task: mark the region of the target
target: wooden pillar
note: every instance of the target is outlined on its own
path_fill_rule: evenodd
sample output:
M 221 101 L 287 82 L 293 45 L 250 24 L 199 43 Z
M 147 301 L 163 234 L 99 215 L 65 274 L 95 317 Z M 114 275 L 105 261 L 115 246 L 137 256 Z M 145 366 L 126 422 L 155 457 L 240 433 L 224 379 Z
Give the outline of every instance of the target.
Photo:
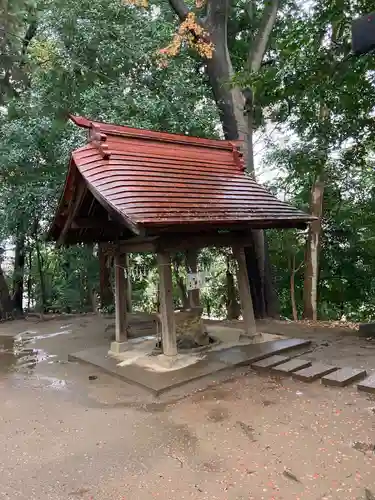
M 186 253 L 186 257 L 187 265 L 189 269 L 189 272 L 193 273 L 197 273 L 197 264 L 198 252 L 195 250 L 188 250 Z M 194 290 L 188 290 L 188 296 L 189 304 L 190 308 L 195 308 L 200 306 L 200 292 L 198 288 Z
M 125 255 L 116 250 L 114 259 L 115 273 L 115 338 L 116 342 L 123 342 L 127 340 L 127 325 L 126 302 L 126 293 L 125 270 L 126 262 Z
M 233 247 L 233 253 L 237 261 L 237 275 L 240 299 L 242 314 L 245 325 L 245 331 L 247 335 L 252 336 L 256 335 L 256 326 L 249 282 L 245 255 L 243 247 Z
M 160 317 L 161 321 L 163 353 L 168 356 L 173 356 L 177 355 L 176 329 L 173 302 L 173 292 L 171 264 L 170 254 L 166 252 L 158 252 L 157 259 L 160 281 Z
M 125 256 L 125 283 L 126 305 L 126 311 L 129 313 L 133 312 L 132 311 L 132 286 L 131 275 L 129 269 L 129 256 L 127 253 Z

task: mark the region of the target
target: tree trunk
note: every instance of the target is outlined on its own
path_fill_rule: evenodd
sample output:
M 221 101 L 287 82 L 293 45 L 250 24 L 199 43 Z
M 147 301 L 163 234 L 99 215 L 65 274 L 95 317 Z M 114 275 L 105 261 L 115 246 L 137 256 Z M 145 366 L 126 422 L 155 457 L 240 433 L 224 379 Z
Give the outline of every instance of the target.
M 227 27 L 228 5 L 224 6 L 223 2 L 211 3 L 209 15 L 208 29 L 215 48 L 212 59 L 207 60 L 206 68 L 212 90 L 219 112 L 225 138 L 229 140 L 242 140 L 242 150 L 247 171 L 254 176 L 253 131 L 253 105 L 251 91 L 246 100 L 243 93 L 239 87 L 231 85 L 234 73 L 227 43 Z M 252 247 L 246 248 L 245 253 L 255 317 L 260 318 L 278 316 L 278 301 L 272 280 L 271 266 L 269 259 L 267 242 L 263 231 L 253 231 L 254 238 Z M 260 68 L 262 56 L 257 53 L 262 50 L 262 39 L 260 45 L 258 39 L 254 54 L 249 63 L 252 71 L 256 71 Z
M 241 307 L 237 299 L 236 289 L 233 275 L 228 268 L 226 274 L 227 296 L 227 320 L 236 320 L 240 317 L 241 311 Z
M 317 288 L 319 268 L 318 266 L 319 258 L 319 249 L 321 229 L 321 220 L 323 204 L 324 188 L 325 186 L 322 177 L 318 175 L 312 187 L 311 193 L 310 214 L 318 218 L 309 225 L 306 247 L 305 256 L 304 293 L 304 303 L 303 318 L 317 321 Z
M 190 308 L 190 304 L 186 286 L 183 279 L 180 275 L 178 270 L 179 264 L 174 259 L 173 264 L 173 272 L 174 276 L 180 295 L 182 306 L 182 308 L 186 310 Z
M 231 2 L 227 0 L 206 0 L 206 15 L 202 22 L 205 30 L 209 33 L 210 39 L 214 46 L 213 57 L 206 60 L 206 70 L 218 109 L 226 140 L 242 140 L 244 160 L 249 172 L 254 175 L 253 140 L 253 99 L 251 88 L 246 99 L 250 105 L 247 110 L 249 115 L 245 118 L 244 114 L 246 101 L 242 90 L 237 86 L 232 85 L 234 73 L 227 42 L 228 34 L 228 25 Z M 259 231 L 254 236 L 254 242 L 252 251 L 246 249 L 246 260 L 249 273 L 250 286 L 254 307 L 254 313 L 256 317 L 273 317 L 277 315 L 278 307 L 277 296 L 272 286 L 271 268 L 268 256 L 268 249 L 263 232 Z M 252 72 L 259 71 L 276 18 L 280 0 L 271 0 L 265 4 L 260 22 L 255 36 L 251 39 L 246 69 Z M 189 6 L 182 0 L 168 0 L 171 6 L 182 22 L 189 13 Z
M 42 313 L 46 313 L 46 306 L 47 306 L 45 281 L 44 276 L 43 265 L 43 261 L 40 249 L 40 243 L 37 238 L 36 241 L 36 250 L 37 262 L 39 278 L 40 283 L 41 301 L 41 305 Z
M 245 98 L 240 88 L 229 85 L 234 75 L 226 41 L 227 39 L 226 26 L 211 25 L 210 31 L 215 48 L 212 59 L 207 61 L 207 72 L 214 97 L 218 108 L 226 140 L 241 140 L 245 164 L 249 173 L 254 174 L 252 109 L 247 109 L 247 119 L 245 115 Z M 273 284 L 271 269 L 268 253 L 268 248 L 264 231 L 253 231 L 254 238 L 252 247 L 246 247 L 245 253 L 255 316 L 257 318 L 274 317 L 278 316 L 278 299 Z
M 25 236 L 21 234 L 17 237 L 15 251 L 14 271 L 13 278 L 13 294 L 12 298 L 13 306 L 17 313 L 22 314 L 23 312 L 23 300 L 24 284 L 25 262 Z
M 13 308 L 12 301 L 10 296 L 8 284 L 7 284 L 4 273 L 0 264 L 0 300 L 2 316 L 2 319 L 7 319 L 12 316 L 12 312 Z
M 100 283 L 100 304 L 101 308 L 105 308 L 114 304 L 114 299 L 113 292 L 110 279 L 110 274 L 109 270 L 107 266 L 107 260 L 106 255 L 103 250 L 102 245 L 99 244 L 99 261 Z
M 31 245 L 30 245 L 28 253 L 28 269 L 27 290 L 27 309 L 29 312 L 31 308 L 32 292 L 32 249 Z
M 290 295 L 291 299 L 292 315 L 293 321 L 298 321 L 298 316 L 295 297 L 295 279 L 296 269 L 295 256 L 294 254 L 291 258 L 290 275 Z

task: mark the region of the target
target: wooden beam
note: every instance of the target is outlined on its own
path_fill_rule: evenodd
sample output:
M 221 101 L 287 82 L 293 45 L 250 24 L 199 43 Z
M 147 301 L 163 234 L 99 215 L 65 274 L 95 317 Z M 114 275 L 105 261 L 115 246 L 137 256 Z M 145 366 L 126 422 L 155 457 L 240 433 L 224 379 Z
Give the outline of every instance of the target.
M 128 240 L 124 240 L 120 241 L 116 244 L 112 243 L 105 244 L 104 247 L 107 253 L 113 255 L 118 247 L 122 253 L 143 252 L 155 252 L 155 243 L 156 237 L 142 238 L 135 237 Z
M 235 244 L 243 247 L 252 245 L 252 237 L 249 232 L 241 231 L 232 231 L 223 233 L 211 232 L 195 234 L 190 233 L 186 234 L 183 233 L 179 234 L 164 234 L 157 239 L 155 243 L 157 250 L 169 252 L 174 252 L 192 249 L 198 250 L 207 247 L 230 247 Z
M 129 269 L 129 256 L 127 253 L 125 256 L 125 278 L 126 300 L 126 309 L 128 313 L 132 313 L 132 286 L 131 275 Z
M 65 241 L 66 235 L 71 226 L 74 219 L 81 205 L 85 195 L 87 191 L 87 188 L 85 183 L 81 181 L 75 191 L 75 196 L 74 201 L 69 206 L 69 211 L 68 216 L 58 238 L 57 242 L 57 246 L 61 246 Z
M 115 338 L 116 342 L 123 342 L 127 340 L 127 327 L 126 300 L 125 266 L 126 264 L 124 255 L 120 251 L 116 251 L 114 260 L 115 272 Z
M 176 329 L 173 302 L 173 292 L 171 264 L 170 254 L 163 252 L 158 252 L 157 257 L 158 266 L 160 281 L 160 316 L 162 332 L 162 337 L 163 353 L 167 356 L 173 356 L 177 355 Z
M 186 257 L 187 265 L 189 269 L 189 272 L 193 273 L 197 273 L 197 264 L 198 252 L 191 249 L 186 252 Z M 199 307 L 200 303 L 200 292 L 198 288 L 193 290 L 188 290 L 188 296 L 189 304 L 191 308 Z
M 202 248 L 209 247 L 230 247 L 236 244 L 244 247 L 252 245 L 252 237 L 249 232 L 241 231 L 232 231 L 227 233 L 210 232 L 197 234 L 193 233 L 166 233 L 161 236 L 145 237 L 134 237 L 127 240 L 121 240 L 115 244 L 109 243 L 105 246 L 107 252 L 113 255 L 118 247 L 123 253 L 140 252 L 170 252 L 170 253 L 187 250 L 193 250 L 197 251 Z
M 245 331 L 247 335 L 252 336 L 256 335 L 256 326 L 249 282 L 244 248 L 239 246 L 233 246 L 233 253 L 237 261 L 238 266 L 237 273 L 238 284 L 242 314 L 245 325 Z

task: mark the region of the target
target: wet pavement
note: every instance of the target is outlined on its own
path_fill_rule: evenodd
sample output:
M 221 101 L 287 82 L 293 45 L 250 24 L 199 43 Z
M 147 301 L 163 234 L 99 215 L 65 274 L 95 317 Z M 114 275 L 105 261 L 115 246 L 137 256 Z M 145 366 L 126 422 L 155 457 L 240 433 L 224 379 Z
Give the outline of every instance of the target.
M 325 499 L 356 500 L 370 498 L 375 491 L 374 447 L 375 439 L 375 402 L 373 398 L 357 392 L 355 388 L 340 389 L 322 387 L 318 382 L 310 385 L 288 379 L 258 375 L 245 368 L 239 369 L 230 377 L 218 375 L 212 378 L 210 387 L 202 391 L 199 380 L 188 388 L 194 392 L 186 398 L 182 388 L 158 400 L 141 390 L 86 366 L 67 361 L 67 353 L 103 342 L 104 326 L 97 321 L 78 320 L 69 325 L 58 321 L 31 325 L 15 322 L 13 326 L 20 335 L 13 351 L 5 343 L 0 352 L 0 387 L 2 399 L 0 434 L 0 498 L 37 500 L 83 499 L 102 500 L 197 499 L 312 500 Z M 8 333 L 11 326 L 2 328 Z

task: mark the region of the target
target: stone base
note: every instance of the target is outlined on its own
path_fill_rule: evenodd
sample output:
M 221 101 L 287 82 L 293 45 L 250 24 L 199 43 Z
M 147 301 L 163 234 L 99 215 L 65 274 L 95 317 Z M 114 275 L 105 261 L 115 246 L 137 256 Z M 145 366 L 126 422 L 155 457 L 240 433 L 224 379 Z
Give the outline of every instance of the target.
M 110 349 L 109 353 L 118 354 L 126 351 L 132 348 L 132 345 L 127 341 L 118 342 L 116 341 L 112 341 L 110 345 Z
M 249 340 L 253 342 L 261 342 L 263 341 L 263 337 L 262 333 L 247 333 L 247 332 L 243 330 L 241 335 L 240 336 L 240 340 Z
M 375 337 L 375 323 L 363 323 L 359 325 L 358 335 L 361 337 Z
M 257 361 L 291 349 L 305 347 L 311 344 L 311 340 L 289 338 L 280 340 L 236 346 L 221 350 L 208 352 L 202 359 L 195 363 L 178 369 L 158 372 L 147 369 L 134 363 L 122 366 L 117 359 L 108 355 L 108 347 L 104 346 L 91 348 L 80 352 L 69 355 L 69 360 L 85 362 L 112 375 L 120 378 L 126 382 L 141 386 L 156 395 L 187 383 L 226 369 L 231 369 L 238 366 L 248 366 Z M 166 367 L 174 361 L 166 359 Z

